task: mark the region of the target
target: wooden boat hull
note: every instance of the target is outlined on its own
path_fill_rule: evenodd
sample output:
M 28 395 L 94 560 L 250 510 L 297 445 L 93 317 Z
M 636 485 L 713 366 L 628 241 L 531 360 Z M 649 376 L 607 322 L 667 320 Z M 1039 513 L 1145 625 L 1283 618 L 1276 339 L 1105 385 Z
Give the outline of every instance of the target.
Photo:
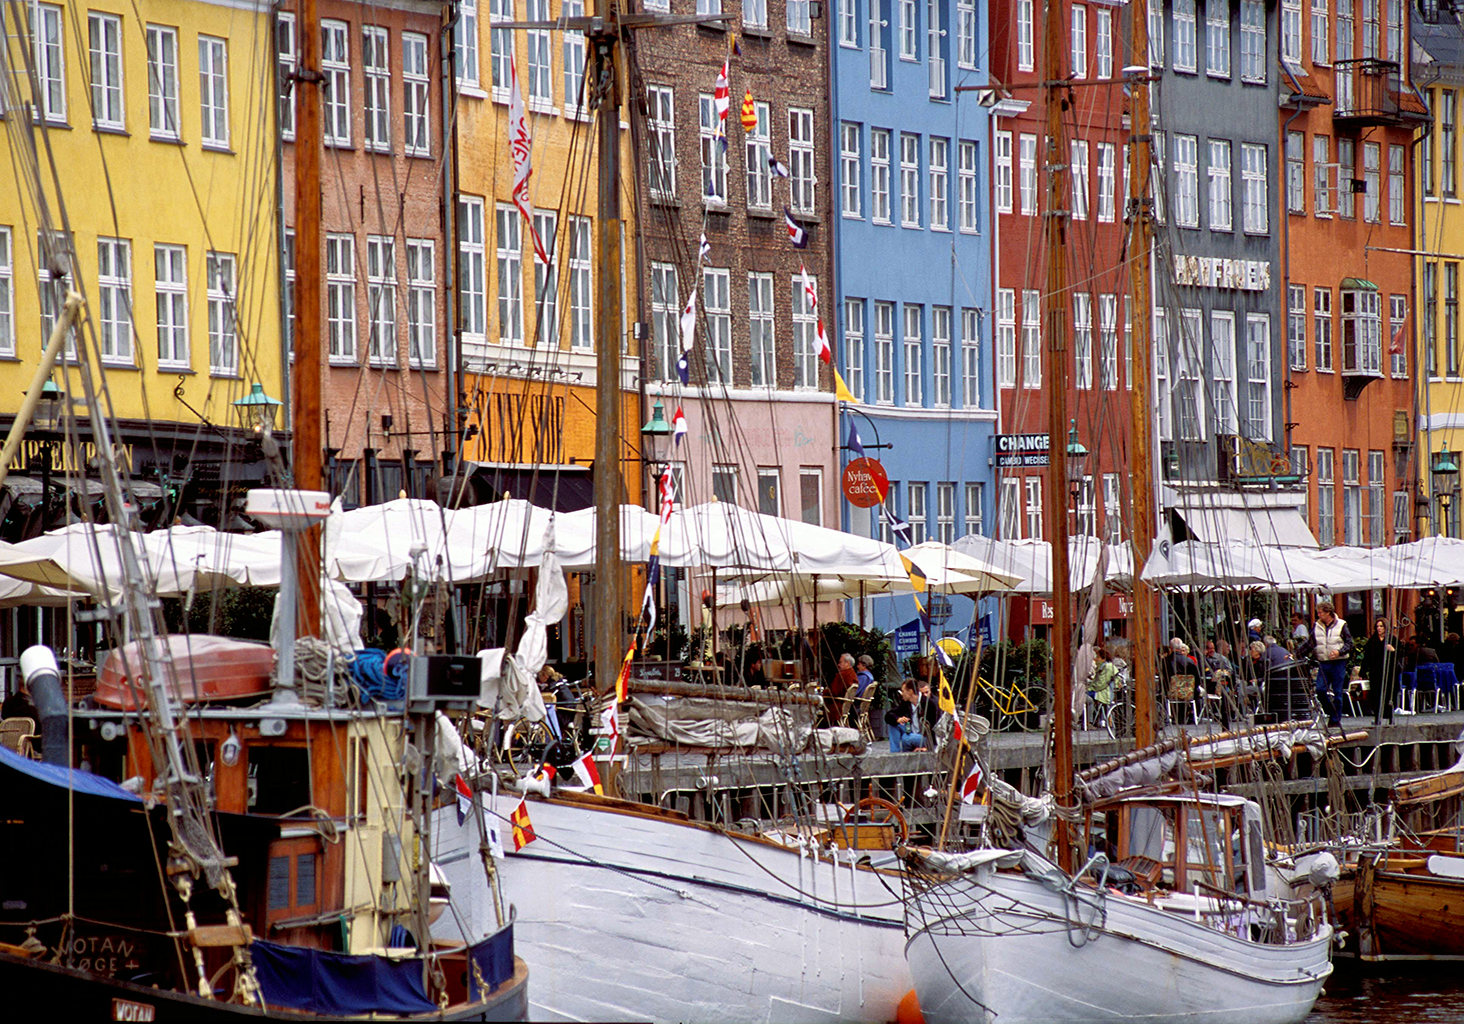
M 220 1002 L 180 992 L 149 987 L 0 951 L 0 991 L 4 992 L 8 1020 L 53 1020 L 63 1008 L 67 1018 L 82 1021 L 193 1022 L 264 1020 L 313 1021 L 341 1021 L 381 1019 L 370 1015 L 346 1017 L 326 1016 L 284 1009 L 272 1010 Z M 507 1022 L 528 1020 L 528 968 L 516 957 L 514 976 L 484 1000 L 435 1013 L 391 1017 L 401 1021 L 462 1021 Z
M 1356 865 L 1347 915 L 1339 905 L 1339 920 L 1354 933 L 1357 955 L 1364 961 L 1418 960 L 1464 960 L 1464 880 L 1388 870 L 1365 858 Z
M 815 859 L 766 841 L 734 835 L 620 802 L 553 801 L 527 804 L 538 840 L 499 862 L 505 900 L 514 905 L 516 949 L 535 974 L 530 1013 L 534 1020 L 773 1021 L 891 1021 L 911 982 L 903 954 L 904 936 L 898 877 Z M 488 930 L 494 923 L 473 821 L 459 827 L 454 809 L 443 809 L 434 823 L 433 859 L 451 880 L 455 905 L 474 930 Z M 519 800 L 500 796 L 495 810 L 507 843 L 507 817 Z M 455 922 L 443 919 L 434 934 L 462 942 Z
M 930 1024 L 973 1024 L 994 1019 L 1004 1024 L 1112 1024 L 1141 1021 L 1145 1024 L 1295 1024 L 1305 1019 L 1331 970 L 1329 955 L 1332 933 L 1325 925 L 1311 941 L 1284 946 L 1257 944 L 1200 924 L 1187 914 L 1159 909 L 1141 900 L 1109 895 L 1100 905 L 1092 892 L 1079 904 L 1026 875 L 987 872 L 978 881 L 984 891 L 974 907 L 952 919 L 933 912 L 912 936 L 906 950 L 924 1018 Z

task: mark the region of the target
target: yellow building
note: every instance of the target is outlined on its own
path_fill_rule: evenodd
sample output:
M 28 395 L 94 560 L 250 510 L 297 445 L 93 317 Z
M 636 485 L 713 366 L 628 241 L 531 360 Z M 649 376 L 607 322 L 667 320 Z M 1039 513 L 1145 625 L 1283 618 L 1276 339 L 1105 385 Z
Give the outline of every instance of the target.
M 232 405 L 259 384 L 266 395 L 283 400 L 274 63 L 269 5 L 193 0 L 98 0 L 87 4 L 6 4 L 2 10 L 11 76 L 5 82 L 4 159 L 15 178 L 0 193 L 0 396 L 0 427 L 5 430 L 27 387 L 65 289 L 73 286 L 87 300 L 78 340 L 101 369 L 142 508 L 161 517 L 190 513 L 209 520 L 228 519 L 228 492 L 263 476 L 263 463 Z M 85 463 L 92 430 L 79 418 L 69 439 L 32 430 L 13 470 L 2 534 L 33 533 L 49 515 L 21 523 L 17 508 L 47 453 L 57 472 Z M 57 365 L 52 380 L 76 398 L 83 392 L 74 350 Z M 27 12 L 29 24 L 15 24 L 16 12 Z

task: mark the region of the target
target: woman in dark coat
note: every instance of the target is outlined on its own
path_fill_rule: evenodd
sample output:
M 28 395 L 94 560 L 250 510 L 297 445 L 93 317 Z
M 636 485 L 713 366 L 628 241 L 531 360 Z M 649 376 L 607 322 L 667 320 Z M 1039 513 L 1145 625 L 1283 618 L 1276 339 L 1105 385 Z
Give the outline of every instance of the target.
M 1395 646 L 1392 641 L 1387 620 L 1381 618 L 1375 621 L 1373 632 L 1365 642 L 1362 658 L 1363 671 L 1369 680 L 1369 702 L 1372 706 L 1376 725 L 1385 719 L 1391 724 L 1396 703 L 1397 662 Z

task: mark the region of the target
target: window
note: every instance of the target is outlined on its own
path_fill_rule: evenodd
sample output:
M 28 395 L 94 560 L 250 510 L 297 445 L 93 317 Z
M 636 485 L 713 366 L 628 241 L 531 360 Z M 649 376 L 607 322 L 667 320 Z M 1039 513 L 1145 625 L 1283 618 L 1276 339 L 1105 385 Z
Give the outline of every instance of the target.
M 1033 0 L 1016 0 L 1017 40 L 1017 57 L 1018 71 L 1034 71 L 1033 13 L 1034 9 Z
M 984 483 L 965 483 L 964 528 L 963 535 L 972 536 L 984 536 L 986 532 L 984 517 Z
M 864 300 L 850 298 L 845 301 L 844 347 L 846 384 L 853 395 L 861 401 L 865 400 L 864 380 L 865 308 Z
M 64 62 L 63 24 L 62 7 L 50 4 L 32 3 L 27 5 L 29 16 L 32 20 L 34 36 L 32 55 L 36 89 L 35 101 L 39 117 L 47 122 L 64 124 L 66 120 L 66 90 Z
M 1379 15 L 1379 0 L 1362 0 L 1363 24 L 1362 45 L 1361 54 L 1362 58 L 1377 58 L 1379 51 L 1380 32 Z
M 1206 420 L 1204 414 L 1205 396 L 1202 378 L 1202 358 L 1203 336 L 1201 311 L 1196 309 L 1180 309 L 1181 332 L 1176 349 L 1175 398 L 1179 435 L 1183 440 L 1204 440 L 1206 435 Z
M 1241 22 L 1241 76 L 1243 81 L 1264 84 L 1266 80 L 1266 17 L 1264 0 L 1240 0 Z
M 1363 146 L 1363 161 L 1365 190 L 1364 201 L 1364 220 L 1373 223 L 1379 222 L 1381 218 L 1381 147 L 1379 143 L 1365 142 Z
M 929 224 L 932 230 L 949 230 L 949 141 L 945 139 L 930 138 L 929 145 Z
M 1387 9 L 1386 59 L 1390 61 L 1400 61 L 1402 53 L 1402 43 L 1404 15 L 1404 6 L 1401 0 L 1388 0 Z
M 712 94 L 699 94 L 700 153 L 701 161 L 701 192 L 704 202 L 711 205 L 725 205 L 727 198 L 727 163 L 723 141 L 718 135 L 719 122 Z
M 289 141 L 295 138 L 295 87 L 294 76 L 296 71 L 298 42 L 297 37 L 297 24 L 293 14 L 279 13 L 276 17 L 276 44 L 279 86 L 278 117 L 280 132 L 283 139 Z M 153 31 L 149 27 L 149 41 Z
M 1149 61 L 1151 69 L 1162 69 L 1164 62 L 1164 41 L 1165 17 L 1162 3 L 1151 3 L 1148 8 L 1148 35 Z
M 932 406 L 939 408 L 950 408 L 952 399 L 951 308 L 935 306 L 931 310 L 932 397 Z
M 486 279 L 483 199 L 477 197 L 461 196 L 458 209 L 459 263 L 458 267 L 462 329 L 466 340 L 482 342 L 486 333 L 486 311 L 485 307 Z
M 1206 71 L 1209 76 L 1227 79 L 1231 77 L 1230 18 L 1230 9 L 1228 0 L 1206 0 Z
M 1040 388 L 1042 379 L 1041 336 L 1041 293 L 1037 290 L 1024 290 L 1023 296 L 1022 352 L 1023 360 L 1023 387 L 1031 389 Z
M 901 133 L 901 155 L 902 226 L 920 228 L 919 164 L 920 138 L 917 134 Z
M 1315 364 L 1318 371 L 1332 372 L 1333 368 L 1333 353 L 1332 338 L 1333 332 L 1332 309 L 1332 293 L 1330 288 L 1318 288 L 1314 289 L 1313 314 L 1313 327 L 1315 350 Z
M 1132 295 L 1125 294 L 1123 298 L 1123 338 L 1124 360 L 1124 384 L 1125 390 L 1131 390 L 1133 381 L 1133 362 Z
M 857 14 L 854 0 L 838 0 L 838 12 L 839 46 L 858 48 L 857 25 Z M 744 3 L 744 25 L 748 24 L 748 5 Z
M 1235 373 L 1236 343 L 1234 313 L 1226 311 L 1212 311 L 1210 315 L 1211 373 L 1213 380 L 1212 402 L 1214 428 L 1217 433 L 1236 434 L 1238 412 Z
M 1112 143 L 1098 143 L 1096 147 L 1097 167 L 1097 219 L 1101 222 L 1113 222 L 1116 215 L 1116 167 L 1115 162 L 1116 150 Z
M 325 144 L 349 147 L 352 140 L 350 118 L 351 100 L 348 28 L 343 21 L 321 21 L 322 41 L 321 55 L 324 92 L 323 137 Z
M 1167 170 L 1165 155 L 1165 134 L 1161 131 L 1152 132 L 1151 156 L 1153 173 L 1149 183 L 1149 194 L 1154 203 L 1154 217 L 1159 224 L 1165 224 L 1168 206 L 1167 196 L 1164 187 Z
M 1289 285 L 1288 292 L 1288 364 L 1293 371 L 1303 371 L 1307 369 L 1306 308 L 1306 291 L 1304 286 Z
M 917 13 L 916 0 L 896 0 L 899 16 L 898 28 L 899 34 L 899 57 L 904 60 L 918 60 L 917 48 L 918 28 L 916 23 Z
M 997 213 L 1011 213 L 1013 208 L 1013 139 L 1010 131 L 996 131 L 993 138 L 995 150 L 994 173 L 994 200 Z
M 206 254 L 206 288 L 211 374 L 218 376 L 238 376 L 239 360 L 236 330 L 236 263 L 234 254 L 211 252 Z
M 1341 291 L 1341 340 L 1343 371 L 1381 375 L 1381 295 L 1377 290 L 1345 289 Z M 1457 307 L 1457 273 L 1454 279 L 1454 298 Z M 1446 321 L 1449 295 L 1446 291 Z M 1446 268 L 1457 268 L 1457 264 L 1446 264 Z M 1446 289 L 1450 280 L 1446 274 Z
M 455 73 L 459 84 L 471 88 L 478 88 L 480 78 L 478 49 L 479 45 L 476 4 L 475 0 L 459 0 L 458 17 L 453 36 Z
M 758 510 L 762 515 L 781 516 L 780 488 L 780 473 L 778 467 L 758 467 L 757 471 L 758 489 Z
M 1360 460 L 1359 449 L 1344 449 L 1342 453 L 1343 513 L 1343 544 L 1350 546 L 1360 545 L 1362 541 L 1361 532 L 1362 520 L 1361 513 Z
M 155 245 L 155 300 L 159 366 L 187 369 L 190 364 L 186 260 L 186 250 L 183 246 Z M 4 284 L 0 282 L 0 310 L 5 309 Z M 0 235 L 0 250 L 7 249 L 8 235 Z M 0 341 L 5 336 L 4 326 L 0 324 Z
M 1422 328 L 1422 346 L 1427 377 L 1436 379 L 1438 374 L 1437 361 L 1437 338 L 1438 298 L 1437 275 L 1438 263 L 1427 261 L 1424 265 L 1424 301 L 1425 307 Z
M 1281 35 L 1281 59 L 1293 66 L 1300 66 L 1302 50 L 1302 0 L 1282 0 L 1280 25 Z
M 1318 515 L 1318 542 L 1323 548 L 1336 544 L 1334 467 L 1335 449 L 1319 447 L 1316 452 L 1316 475 L 1318 491 L 1317 509 Z
M 1025 477 L 1027 535 L 1033 539 L 1043 537 L 1042 520 L 1042 476 L 1029 475 Z
M 588 218 L 571 216 L 569 222 L 569 270 L 570 342 L 573 349 L 587 350 L 594 348 L 593 323 L 592 221 Z
M 935 539 L 941 543 L 948 545 L 952 544 L 955 538 L 955 499 L 956 485 L 952 482 L 938 482 L 936 486 L 937 507 L 936 512 L 936 530 Z
M 720 464 L 712 466 L 712 478 L 713 494 L 716 500 L 733 504 L 737 503 L 737 497 L 739 474 L 739 468 L 735 465 Z
M 1036 158 L 1037 140 L 1034 134 L 1020 134 L 1019 139 L 1019 179 L 1021 210 L 1022 215 L 1035 215 L 1037 208 L 1037 179 Z
M 744 26 L 766 29 L 768 25 L 767 0 L 744 0 L 742 12 Z M 669 0 L 659 0 L 658 10 L 669 10 Z
M 1086 293 L 1075 293 L 1072 298 L 1073 302 L 1073 315 L 1075 386 L 1079 389 L 1091 389 L 1093 385 L 1093 347 L 1091 294 Z
M 1171 440 L 1173 435 L 1171 394 L 1169 384 L 1169 335 L 1168 328 L 1169 318 L 1165 309 L 1155 308 L 1152 321 L 1154 372 L 1155 383 L 1154 396 L 1157 409 L 1157 427 L 1159 440 Z
M 414 33 L 403 33 L 401 39 L 402 52 L 404 152 L 410 156 L 431 157 L 430 83 L 429 72 L 428 41 L 425 35 Z
M 1383 451 L 1374 450 L 1368 452 L 1368 479 L 1367 486 L 1368 508 L 1368 528 L 1366 542 L 1372 546 L 1381 546 L 1388 543 L 1388 536 L 1385 531 L 1387 494 L 1385 475 L 1385 457 Z
M 811 20 L 811 7 L 810 0 L 788 0 L 786 11 L 786 23 L 787 31 L 791 35 L 808 37 L 812 35 Z
M 789 184 L 791 204 L 794 211 L 809 214 L 815 212 L 814 120 L 812 109 L 789 108 Z
M 981 383 L 979 311 L 972 308 L 965 308 L 961 310 L 962 396 L 962 407 L 969 409 L 975 409 L 981 406 Z M 1011 290 L 1002 290 L 1007 293 L 998 300 L 1011 301 Z
M 132 365 L 134 361 L 131 307 L 131 277 L 130 242 L 124 239 L 98 238 L 98 282 L 97 327 L 103 362 Z
M 650 86 L 647 90 L 648 111 L 647 120 L 650 173 L 649 182 L 652 197 L 674 198 L 676 189 L 675 124 L 673 89 L 661 86 Z M 761 131 L 765 136 L 765 121 L 759 116 L 759 126 L 748 134 L 749 158 L 748 162 L 750 179 L 754 165 L 752 157 L 753 138 Z M 760 161 L 766 175 L 766 158 Z M 749 198 L 753 193 L 749 185 Z
M 1014 388 L 1017 382 L 1015 290 L 1011 289 L 997 289 L 996 327 L 997 386 L 1004 388 Z
M 490 67 L 492 96 L 497 101 L 506 103 L 510 86 L 510 63 L 514 54 L 514 30 L 491 28 L 490 33 Z M 514 20 L 513 0 L 489 0 L 490 25 Z
M 367 292 L 369 325 L 369 339 L 368 358 L 373 365 L 396 366 L 397 362 L 395 270 L 394 240 L 389 237 L 370 235 L 367 239 Z
M 1265 314 L 1248 314 L 1246 318 L 1247 347 L 1246 435 L 1252 439 L 1268 441 L 1271 437 L 1271 337 L 1269 316 Z
M 956 0 L 957 22 L 956 26 L 957 42 L 957 66 L 964 70 L 975 70 L 977 66 L 977 55 L 978 33 L 977 13 L 975 0 Z
M 673 264 L 653 263 L 651 267 L 651 299 L 653 348 L 660 371 L 660 378 L 664 380 L 678 380 L 676 366 L 680 352 L 678 325 L 680 303 L 677 270 Z
M 1118 300 L 1116 295 L 1100 295 L 1098 299 L 1099 317 L 1100 385 L 1105 390 L 1118 390 L 1118 354 L 1117 321 Z
M 520 214 L 513 205 L 499 203 L 496 209 L 498 327 L 499 344 L 523 344 L 522 249 Z
M 227 148 L 229 144 L 229 132 L 226 42 L 222 39 L 200 35 L 198 40 L 200 77 L 201 139 L 206 147 Z
M 1119 473 L 1106 473 L 1101 476 L 1104 519 L 1103 536 L 1106 542 L 1116 544 L 1122 541 L 1122 518 Z
M 945 48 L 946 30 L 944 26 L 945 20 L 941 6 L 942 0 L 927 0 L 926 10 L 927 44 L 927 64 L 929 95 L 932 99 L 945 99 L 947 95 L 947 80 Z
M 904 306 L 904 326 L 903 345 L 905 389 L 904 404 L 909 407 L 917 407 L 922 405 L 922 380 L 923 376 L 922 355 L 922 308 L 919 304 L 907 303 Z
M 1182 227 L 1198 227 L 1199 222 L 1198 201 L 1198 139 L 1194 136 L 1175 133 L 1173 137 L 1174 169 L 1175 174 L 1173 206 L 1176 225 Z
M 565 30 L 561 40 L 563 69 L 563 106 L 566 117 L 580 117 L 585 109 L 585 86 L 586 40 L 583 32 Z M 566 18 L 584 16 L 584 0 L 563 0 L 560 13 Z
M 1405 490 L 1393 491 L 1393 521 L 1394 543 L 1407 543 L 1411 534 L 1411 523 L 1412 517 L 1409 492 Z
M 731 346 L 730 270 L 726 269 L 706 268 L 703 272 L 703 295 L 707 326 L 707 342 L 705 349 L 708 382 L 731 385 L 732 381 Z
M 1233 192 L 1231 162 L 1231 142 L 1221 140 L 1209 140 L 1208 145 L 1209 166 L 1208 171 L 1209 225 L 1212 230 L 1233 231 Z
M 0 227 L 0 354 L 12 356 L 16 355 L 15 309 L 13 238 L 10 227 Z
M 999 509 L 998 513 L 1000 534 L 1003 539 L 1015 539 L 1021 536 L 1020 478 L 1013 476 L 1006 476 L 1000 479 Z
M 1087 7 L 1080 4 L 1074 4 L 1071 9 L 1070 36 L 1070 72 L 1074 79 L 1086 79 L 1088 74 L 1087 21 Z
M 1098 8 L 1095 12 L 1094 65 L 1094 76 L 1099 79 L 1107 79 L 1113 76 L 1114 62 L 1112 12 L 1105 8 Z
M 534 227 L 549 259 L 547 264 L 541 259 L 536 248 L 533 256 L 536 344 L 559 347 L 559 321 L 558 300 L 559 286 L 558 219 L 554 210 L 533 210 Z
M 1330 65 L 1329 34 L 1329 0 L 1311 0 L 1311 58 L 1313 64 L 1323 66 Z
M 871 220 L 876 223 L 890 224 L 891 220 L 890 195 L 890 153 L 891 133 L 884 129 L 871 129 L 870 136 L 871 192 Z
M 1450 379 L 1460 376 L 1459 350 L 1458 352 L 1459 330 L 1458 301 L 1459 297 L 1458 282 L 1458 262 L 1444 262 L 1444 343 L 1446 366 L 1446 374 Z
M 804 285 L 802 275 L 795 275 L 791 280 L 791 303 L 794 358 L 794 387 L 800 389 L 816 389 L 819 383 L 818 366 L 818 346 L 816 336 L 816 315 L 814 309 L 817 291 L 817 281 L 811 274 L 806 278 L 813 287 L 815 294 L 811 302 Z
M 763 273 L 751 273 L 748 278 L 749 296 L 749 326 L 751 373 L 750 380 L 753 387 L 776 387 L 776 356 L 774 344 L 774 296 L 773 275 Z
M 801 467 L 799 475 L 801 518 L 804 523 L 816 526 L 822 526 L 822 471 L 816 467 Z
M 1456 155 L 1457 151 L 1457 94 L 1453 90 L 1445 89 L 1441 93 L 1440 137 L 1442 190 L 1444 195 L 1453 198 L 1457 193 Z
M 384 28 L 368 26 L 362 29 L 362 48 L 364 107 L 364 141 L 367 149 L 383 152 L 390 152 L 390 90 L 391 80 L 388 33 Z
M 1394 378 L 1407 378 L 1408 373 L 1407 358 L 1408 340 L 1404 332 L 1407 321 L 1407 295 L 1393 294 L 1390 298 L 1389 332 L 1390 344 L 1390 369 Z
M 430 239 L 417 239 L 407 238 L 406 243 L 408 355 L 409 366 L 421 368 L 430 368 L 436 365 L 435 243 Z
M 1288 212 L 1300 215 L 1305 213 L 1305 174 L 1304 151 L 1305 137 L 1302 131 L 1289 131 L 1286 138 L 1286 184 Z
M 979 222 L 978 205 L 981 194 L 978 185 L 978 145 L 975 141 L 963 140 L 958 143 L 959 229 L 964 232 L 973 233 L 979 231 Z
M 1089 153 L 1088 142 L 1083 140 L 1072 140 L 1070 144 L 1072 203 L 1072 219 L 1077 220 L 1086 220 L 1088 216 L 1089 198 Z
M 876 302 L 874 306 L 874 325 L 876 388 L 876 401 L 881 404 L 893 404 L 894 397 L 894 303 Z
M 529 29 L 525 31 L 527 52 L 526 64 L 527 72 L 527 106 L 532 110 L 548 111 L 552 109 L 553 45 L 550 31 L 543 29 Z M 546 21 L 550 19 L 549 0 L 526 0 L 526 15 L 528 21 Z
M 845 122 L 841 126 L 841 192 L 843 216 L 857 219 L 861 217 L 862 184 L 861 179 L 861 130 L 859 125 Z M 752 195 L 752 155 L 749 151 L 749 197 Z M 750 197 L 749 205 L 753 205 Z
M 1352 184 L 1355 178 L 1355 140 L 1338 138 L 1337 143 L 1339 168 L 1338 175 L 1337 205 L 1340 216 L 1350 219 L 1355 216 L 1355 202 Z
M 868 0 L 869 22 L 868 26 L 870 67 L 870 89 L 881 90 L 886 89 L 888 84 L 888 67 L 887 24 L 885 17 L 887 0 Z
M 912 545 L 924 543 L 928 536 L 927 530 L 928 512 L 928 485 L 924 483 L 909 483 L 908 488 L 908 512 L 907 521 L 910 528 L 910 541 Z
M 1390 145 L 1388 149 L 1388 178 L 1389 224 L 1401 226 L 1406 224 L 1406 200 L 1404 171 L 1405 163 L 1405 151 L 1402 145 Z
M 125 119 L 123 92 L 121 41 L 121 19 L 114 15 L 90 12 L 88 16 L 92 113 L 94 125 L 100 128 L 123 130 Z
M 1242 144 L 1243 210 L 1243 230 L 1249 234 L 1266 234 L 1268 229 L 1266 145 Z
M 1331 190 L 1330 143 L 1329 137 L 1324 135 L 1315 135 L 1313 140 L 1314 211 L 1317 217 L 1330 217 L 1333 209 Z
M 1197 67 L 1196 28 L 1196 17 L 1195 0 L 1172 0 L 1173 18 L 1172 53 L 1173 69 L 1177 72 L 1194 73 Z
M 336 235 L 326 235 L 326 278 L 328 354 L 332 362 L 354 363 L 357 359 L 356 344 L 356 284 L 354 254 L 354 237 L 348 234 Z

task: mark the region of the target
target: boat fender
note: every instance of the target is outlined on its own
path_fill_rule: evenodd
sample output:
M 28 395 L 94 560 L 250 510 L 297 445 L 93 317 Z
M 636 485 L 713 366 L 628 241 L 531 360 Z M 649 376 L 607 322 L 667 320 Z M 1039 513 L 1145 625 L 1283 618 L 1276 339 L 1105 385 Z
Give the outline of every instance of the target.
M 916 991 L 912 988 L 901 999 L 897 1007 L 896 1016 L 896 1024 L 924 1024 L 923 1012 L 920 1007 Z
M 1335 856 L 1329 852 L 1323 851 L 1313 858 L 1308 868 L 1308 876 L 1309 880 L 1315 888 L 1320 889 L 1335 882 L 1340 876 L 1340 866 Z
M 56 658 L 51 649 L 43 645 L 33 645 L 21 654 L 20 666 L 37 712 L 43 759 L 46 763 L 70 766 L 70 759 L 67 740 L 67 707 L 60 680 Z

